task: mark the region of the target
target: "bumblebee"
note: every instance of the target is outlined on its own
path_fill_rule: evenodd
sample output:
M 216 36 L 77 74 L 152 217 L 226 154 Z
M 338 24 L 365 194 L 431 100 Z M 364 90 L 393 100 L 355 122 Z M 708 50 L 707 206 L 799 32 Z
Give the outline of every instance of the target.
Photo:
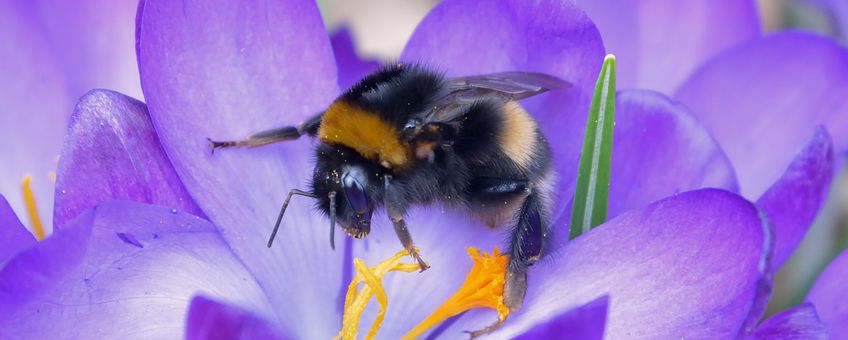
M 336 223 L 350 236 L 361 239 L 370 233 L 372 213 L 379 207 L 384 207 L 403 246 L 419 264 L 422 272 L 429 267 L 416 250 L 405 217 L 407 210 L 413 205 L 437 203 L 467 211 L 490 227 L 510 226 L 511 232 L 504 302 L 510 309 L 520 307 L 526 289 L 526 269 L 541 257 L 548 237 L 551 214 L 551 198 L 554 176 L 548 144 L 534 119 L 516 101 L 548 91 L 566 88 L 570 84 L 546 74 L 522 72 L 509 72 L 450 78 L 423 66 L 394 64 L 383 68 L 365 77 L 330 104 L 328 108 L 297 126 L 288 126 L 260 132 L 240 141 L 210 141 L 213 150 L 226 147 L 255 147 L 306 136 L 317 138 L 316 159 L 310 190 L 291 190 L 284 202 L 268 243 L 270 248 L 292 195 L 316 198 L 317 208 L 330 219 L 330 242 L 332 248 Z

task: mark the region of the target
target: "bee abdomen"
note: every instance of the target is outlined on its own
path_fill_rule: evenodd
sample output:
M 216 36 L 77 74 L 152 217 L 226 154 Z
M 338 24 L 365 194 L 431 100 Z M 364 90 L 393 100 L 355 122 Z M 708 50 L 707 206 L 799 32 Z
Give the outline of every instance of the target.
M 519 167 L 525 170 L 529 170 L 541 161 L 548 161 L 540 158 L 547 158 L 547 146 L 544 138 L 541 138 L 536 121 L 534 120 L 520 104 L 514 101 L 507 101 L 503 107 L 503 126 L 498 137 L 498 144 L 502 152 Z

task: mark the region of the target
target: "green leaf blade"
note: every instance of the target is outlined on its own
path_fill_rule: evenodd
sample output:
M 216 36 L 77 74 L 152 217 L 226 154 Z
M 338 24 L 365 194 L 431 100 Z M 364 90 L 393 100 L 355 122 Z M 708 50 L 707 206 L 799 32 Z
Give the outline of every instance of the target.
M 581 154 L 576 187 L 573 204 L 569 237 L 573 239 L 605 221 L 607 214 L 614 123 L 615 119 L 616 66 L 615 57 L 610 54 L 605 57 L 596 85 L 589 113 L 583 147 Z

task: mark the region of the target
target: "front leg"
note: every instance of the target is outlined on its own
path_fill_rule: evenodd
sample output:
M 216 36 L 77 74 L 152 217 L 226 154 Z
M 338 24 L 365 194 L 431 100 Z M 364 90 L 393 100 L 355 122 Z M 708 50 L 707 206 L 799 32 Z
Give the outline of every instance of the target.
M 420 256 L 414 245 L 412 237 L 405 222 L 404 217 L 408 204 L 404 199 L 396 186 L 392 184 L 391 176 L 387 175 L 384 178 L 385 193 L 384 202 L 387 213 L 391 220 L 398 238 L 410 255 L 419 263 L 421 273 L 430 267 Z

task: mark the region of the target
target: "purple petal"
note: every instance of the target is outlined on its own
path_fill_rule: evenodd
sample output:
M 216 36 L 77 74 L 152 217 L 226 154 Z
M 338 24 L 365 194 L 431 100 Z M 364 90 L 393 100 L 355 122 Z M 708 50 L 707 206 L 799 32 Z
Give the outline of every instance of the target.
M 817 125 L 824 125 L 834 137 L 835 151 L 840 152 L 848 148 L 848 108 L 844 96 L 848 89 L 848 50 L 827 38 L 808 33 L 788 32 L 775 34 L 718 56 L 698 69 L 680 88 L 676 95 L 713 134 L 727 153 L 735 167 L 742 191 L 746 197 L 758 197 L 779 177 Z
M 606 338 L 730 338 L 743 335 L 746 331 L 754 303 L 761 292 L 770 244 L 770 232 L 753 205 L 739 196 L 717 189 L 704 189 L 678 195 L 621 215 L 571 242 L 559 253 L 551 256 L 550 262 L 538 264 L 529 274 L 529 287 L 522 311 L 513 317 L 495 337 L 507 338 L 525 331 L 555 315 L 608 294 L 610 303 L 606 326 Z M 471 310 L 452 327 L 453 331 L 479 329 L 493 321 L 492 315 Z
M 14 257 L 0 273 L 0 331 L 0 337 L 25 336 L 35 338 L 125 338 L 129 336 L 148 338 L 175 338 L 184 335 L 184 318 L 190 298 L 197 293 L 219 298 L 252 310 L 263 317 L 275 318 L 264 292 L 250 273 L 234 255 L 214 226 L 202 219 L 166 208 L 123 201 L 113 201 L 84 212 L 51 237 Z M 134 242 L 126 242 L 131 237 Z
M 73 100 L 95 88 L 107 88 L 124 93 L 140 99 L 141 89 L 134 48 L 134 21 L 138 0 L 91 0 L 76 2 L 49 0 L 28 1 L 34 16 L 34 20 L 41 29 L 55 54 L 62 57 L 56 59 L 68 80 L 69 92 Z M 62 113 L 68 115 L 70 109 Z
M 0 133 L 6 146 L 0 154 L 0 193 L 6 197 L 19 216 L 26 216 L 21 188 L 21 180 L 25 174 L 32 174 L 32 187 L 42 221 L 49 224 L 53 205 L 53 183 L 48 174 L 55 166 L 64 133 L 66 118 L 72 109 L 73 99 L 67 93 L 66 80 L 47 40 L 36 23 L 35 16 L 29 3 L 24 1 L 1 1 L 0 6 L 0 58 L 0 79 L 4 80 L 0 85 Z
M 848 304 L 844 303 L 848 300 L 848 267 L 848 251 L 843 251 L 839 256 L 832 261 L 819 277 L 808 293 L 806 300 L 814 305 L 829 334 L 836 339 L 844 338 L 848 333 Z
M 311 210 L 312 202 L 301 197 L 295 198 L 286 215 L 275 247 L 269 250 L 265 245 L 281 203 L 290 189 L 302 187 L 310 174 L 311 146 L 306 140 L 252 150 L 222 150 L 211 155 L 206 138 L 223 139 L 243 138 L 255 132 L 284 125 L 297 124 L 300 120 L 321 110 L 337 95 L 336 70 L 328 37 L 314 2 L 305 0 L 258 2 L 149 0 L 144 5 L 139 36 L 139 60 L 143 88 L 150 112 L 161 141 L 188 191 L 210 219 L 219 227 L 234 251 L 257 277 L 277 310 L 296 310 L 298 314 L 287 313 L 283 324 L 301 338 L 329 338 L 340 328 L 335 301 L 341 282 L 342 253 L 329 250 L 327 238 L 328 223 Z
M 657 92 L 637 90 L 626 90 L 619 93 L 616 100 L 616 119 L 608 216 L 612 218 L 623 212 L 643 206 L 658 199 L 682 192 L 707 187 L 721 188 L 734 192 L 738 189 L 734 172 L 727 157 L 711 136 L 690 114 L 688 109 Z
M 29 247 L 37 243 L 35 237 L 21 223 L 4 196 L 0 195 L 0 269 L 5 262 L 20 251 Z
M 529 331 L 514 338 L 517 339 L 526 340 L 541 339 L 551 339 L 561 337 L 565 334 L 571 339 L 591 340 L 592 339 L 603 339 L 609 300 L 609 296 L 604 296 L 579 307 L 578 307 L 556 316 L 550 320 L 536 325 Z
M 184 188 L 160 144 L 148 115 L 147 108 L 143 103 L 115 92 L 103 90 L 95 90 L 82 97 L 71 118 L 68 134 L 58 168 L 56 191 L 56 206 L 54 210 L 54 225 L 61 226 L 83 211 L 99 203 L 113 199 L 123 199 L 174 207 L 195 215 L 204 216 Z
M 701 64 L 728 48 L 757 37 L 761 34 L 756 2 L 751 0 L 662 1 L 579 0 L 578 5 L 585 10 L 598 27 L 608 52 L 616 55 L 618 64 L 616 77 L 619 88 L 644 88 L 670 93 L 690 75 Z
M 401 60 L 434 63 L 449 75 L 467 75 L 509 70 L 521 70 L 547 72 L 581 86 L 588 84 L 594 85 L 603 56 L 603 48 L 597 30 L 584 12 L 570 4 L 556 1 L 545 1 L 531 5 L 521 1 L 479 2 L 464 0 L 443 1 L 429 13 L 418 26 L 403 51 Z
M 767 190 L 756 204 L 766 213 L 775 229 L 775 248 L 772 262 L 773 270 L 779 269 L 792 253 L 801 241 L 815 218 L 826 197 L 834 171 L 832 142 L 830 136 L 824 128 L 818 128 L 802 152 L 798 154 L 781 178 Z
M 538 96 L 522 103 L 528 111 L 538 119 L 542 130 L 552 147 L 554 165 L 559 176 L 558 193 L 570 193 L 573 189 L 588 107 L 604 54 L 599 32 L 583 11 L 566 1 L 549 0 L 530 2 L 518 0 L 506 1 L 485 1 L 454 0 L 442 2 L 432 10 L 418 26 L 401 55 L 401 61 L 433 64 L 451 76 L 514 70 L 542 72 L 559 77 L 571 83 L 573 87 L 564 91 L 556 91 Z M 557 214 L 564 209 L 564 204 L 557 203 Z M 566 201 L 568 197 L 562 197 L 558 202 Z
M 281 335 L 279 330 L 267 321 L 251 312 L 235 306 L 224 304 L 203 296 L 197 296 L 192 299 L 188 312 L 186 327 L 186 339 L 191 340 L 220 339 L 283 339 L 291 337 Z
M 338 80 L 339 88 L 346 89 L 353 85 L 366 75 L 376 70 L 380 65 L 377 61 L 370 59 L 366 59 L 362 58 L 357 54 L 354 42 L 350 32 L 347 28 L 342 28 L 331 35 L 331 42 L 338 70 Z
M 811 304 L 805 303 L 799 306 L 785 310 L 777 314 L 772 316 L 761 324 L 757 329 L 753 335 L 753 339 L 788 339 L 807 340 L 818 339 L 825 340 L 829 338 L 827 333 L 816 312 L 816 308 Z

